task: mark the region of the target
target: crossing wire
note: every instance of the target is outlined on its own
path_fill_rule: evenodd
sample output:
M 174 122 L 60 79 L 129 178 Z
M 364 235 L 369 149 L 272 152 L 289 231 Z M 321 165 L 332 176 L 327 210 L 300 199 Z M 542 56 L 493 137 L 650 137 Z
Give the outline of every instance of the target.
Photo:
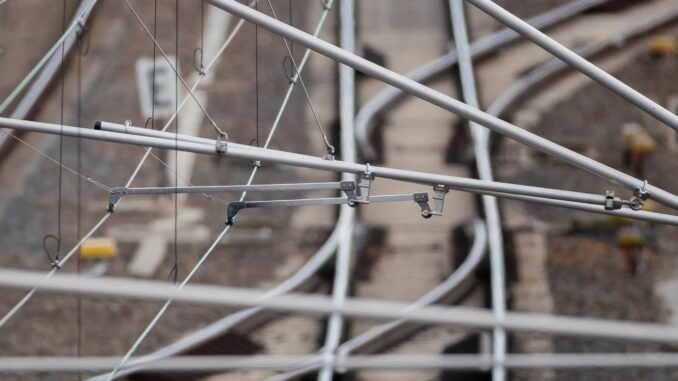
M 172 304 L 175 299 L 171 298 L 166 301 L 125 354 L 120 362 L 106 377 L 107 381 L 113 380 L 120 371 L 127 363 L 131 357 Z M 179 290 L 184 288 L 189 282 L 197 271 L 201 267 L 224 237 L 234 225 L 230 224 L 225 226 L 186 277 L 177 287 Z M 263 148 L 267 148 L 276 130 L 281 117 L 287 105 L 296 81 L 294 81 L 289 84 L 287 92 L 280 107 L 274 124 L 269 132 L 266 142 Z M 248 178 L 246 185 L 251 185 L 257 173 L 260 166 L 253 164 L 253 167 Z M 301 70 L 307 61 L 310 50 L 307 50 L 303 60 L 301 68 L 295 71 L 297 77 L 300 78 Z M 243 201 L 248 193 L 242 191 L 239 201 Z M 332 0 L 329 0 L 325 11 L 331 10 Z M 324 22 L 327 12 L 322 13 L 321 20 Z
M 92 227 L 74 246 L 63 258 L 60 263 L 63 265 L 75 254 L 82 244 L 100 229 L 111 216 L 113 212 L 106 212 Z M 19 312 L 40 288 L 40 285 L 33 288 L 8 311 L 0 320 L 0 329 L 8 321 Z M 242 27 L 245 21 L 241 19 L 208 65 L 206 69 L 207 73 L 211 70 Z M 125 187 L 129 187 L 136 178 L 145 162 L 151 153 L 150 147 L 146 151 L 126 183 Z M 60 166 L 90 182 L 100 188 L 110 192 L 112 188 L 91 178 L 87 177 L 60 163 Z M 16 140 L 27 146 L 55 164 L 59 164 L 58 161 L 28 143 L 13 135 L 10 135 Z M 170 117 L 161 130 L 165 131 L 172 123 L 177 114 L 176 113 Z M 47 280 L 54 276 L 59 269 L 54 268 L 46 274 L 44 279 Z M 51 56 L 59 45 L 56 43 L 44 58 L 44 62 Z M 185 96 L 179 106 L 179 111 L 183 108 L 191 96 Z M 192 90 L 195 90 L 204 78 L 200 77 L 193 83 Z M 92 1 L 80 17 L 90 11 L 96 1 Z M 32 70 L 36 72 L 45 65 L 42 61 Z M 59 41 L 63 40 L 70 33 L 72 29 L 68 30 Z M 22 83 L 29 81 L 25 78 Z

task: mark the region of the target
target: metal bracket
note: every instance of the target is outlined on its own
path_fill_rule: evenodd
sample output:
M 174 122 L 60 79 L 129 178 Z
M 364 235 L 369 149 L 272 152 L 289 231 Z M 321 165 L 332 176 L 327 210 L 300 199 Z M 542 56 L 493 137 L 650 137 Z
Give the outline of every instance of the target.
M 216 141 L 215 148 L 216 152 L 219 154 L 225 155 L 227 152 L 228 147 L 228 143 L 227 141 L 228 137 L 224 134 L 218 134 Z
M 226 224 L 229 225 L 233 225 L 234 219 L 238 212 L 242 209 L 246 207 L 244 202 L 230 202 L 227 208 L 227 219 Z
M 360 179 L 358 186 L 358 193 L 359 197 L 354 201 L 357 203 L 367 204 L 370 202 L 369 197 L 370 190 L 371 184 L 375 177 L 371 171 L 370 164 L 368 163 L 364 172 L 361 174 Z
M 320 205 L 338 205 L 349 204 L 356 201 L 348 197 L 323 198 L 301 199 L 277 200 L 253 201 L 241 201 L 229 203 L 227 210 L 226 224 L 232 225 L 235 217 L 240 210 L 247 208 L 282 207 L 307 206 Z M 421 193 L 388 195 L 377 195 L 371 197 L 371 203 L 377 203 L 390 202 L 413 201 L 417 203 L 421 208 L 423 217 L 428 218 L 433 213 L 428 202 L 428 195 L 425 191 Z M 347 187 L 348 194 L 354 194 L 351 189 L 355 190 L 355 187 L 352 188 L 347 184 L 351 182 L 345 182 Z
M 359 199 L 356 185 L 355 181 L 349 181 L 340 181 L 340 188 L 346 195 L 348 199 L 348 205 L 352 207 L 356 207 Z
M 449 192 L 449 187 L 446 185 L 437 185 L 433 187 L 434 191 L 434 195 L 432 196 L 434 205 L 434 209 L 430 214 L 438 216 L 443 216 L 444 204 L 446 194 Z
M 621 198 L 617 197 L 615 197 L 615 193 L 612 191 L 606 191 L 605 196 L 605 200 L 604 204 L 605 210 L 614 210 L 621 209 L 623 204 Z
M 633 195 L 626 202 L 631 209 L 637 211 L 642 209 L 645 201 L 650 196 L 646 189 L 648 182 L 646 179 L 643 184 L 642 188 L 638 188 L 634 189 Z
M 120 187 L 118 188 L 113 188 L 109 194 L 109 199 L 107 211 L 108 212 L 112 213 L 114 210 L 115 205 L 119 202 L 118 201 L 128 193 L 128 188 Z
M 415 202 L 419 205 L 421 209 L 421 216 L 427 219 L 432 217 L 433 211 L 430 206 L 429 201 L 428 193 L 424 192 L 419 193 L 415 193 L 413 196 Z

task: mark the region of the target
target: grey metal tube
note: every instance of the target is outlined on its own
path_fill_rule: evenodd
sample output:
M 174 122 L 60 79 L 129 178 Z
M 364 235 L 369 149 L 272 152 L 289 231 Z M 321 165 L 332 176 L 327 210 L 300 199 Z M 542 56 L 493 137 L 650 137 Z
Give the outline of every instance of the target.
M 312 315 L 338 313 L 350 317 L 369 319 L 403 319 L 416 323 L 438 324 L 477 329 L 492 329 L 497 326 L 514 331 L 547 333 L 552 334 L 672 343 L 678 342 L 678 332 L 674 325 L 540 314 L 535 313 L 507 312 L 503 319 L 497 319 L 491 311 L 479 308 L 461 307 L 424 306 L 407 312 L 407 303 L 360 298 L 347 298 L 342 305 L 336 305 L 330 297 L 314 294 L 289 294 L 266 298 L 264 291 L 248 288 L 237 288 L 208 285 L 187 285 L 180 289 L 168 286 L 166 282 L 107 277 L 103 278 L 87 278 L 71 274 L 57 274 L 47 281 L 43 273 L 18 270 L 0 269 L 0 286 L 25 289 L 39 285 L 41 289 L 62 293 L 72 293 L 151 300 L 171 300 L 187 303 L 247 307 L 262 306 L 275 311 L 292 311 Z
M 504 366 L 511 369 L 602 369 L 606 368 L 617 369 L 648 368 L 678 368 L 678 353 L 646 353 L 537 354 L 508 354 Z M 316 369 L 323 360 L 317 355 L 219 355 L 211 356 L 199 355 L 197 356 L 175 356 L 150 362 L 144 370 L 151 371 L 178 372 L 248 370 L 273 370 L 284 371 L 300 364 L 308 364 L 311 369 Z M 374 369 L 422 369 L 433 370 L 456 369 L 486 369 L 494 365 L 492 358 L 482 354 L 421 355 L 416 354 L 361 355 L 339 356 L 332 361 L 335 367 L 347 370 Z M 78 357 L 72 356 L 42 356 L 38 357 L 26 356 L 0 357 L 0 373 L 33 373 L 38 372 L 65 373 L 95 371 L 105 371 L 119 361 L 119 357 L 97 356 Z M 131 361 L 139 361 L 142 357 L 134 357 Z
M 305 155 L 229 143 L 227 152 L 223 154 L 217 153 L 214 145 L 196 143 L 179 140 L 139 136 L 135 135 L 85 129 L 69 126 L 63 126 L 37 122 L 0 118 L 0 126 L 30 131 L 79 137 L 89 139 L 136 145 L 179 150 L 196 153 L 231 157 L 250 160 L 261 160 L 302 167 L 333 171 L 359 174 L 367 170 L 365 165 L 335 160 L 327 160 Z M 479 180 L 374 166 L 369 169 L 376 176 L 409 182 L 434 185 L 438 184 L 447 185 L 454 189 L 466 191 L 491 194 L 489 192 L 505 193 L 563 200 L 602 205 L 604 201 L 604 196 L 584 193 Z
M 387 87 L 359 109 L 356 118 L 356 138 L 360 149 L 367 160 L 373 160 L 378 155 L 368 139 L 370 122 L 379 114 L 392 107 L 407 94 L 398 88 Z M 605 2 L 607 0 L 576 0 L 527 20 L 529 24 L 539 29 L 553 26 L 568 19 Z M 458 53 L 453 50 L 448 53 L 425 64 L 406 74 L 408 78 L 420 83 L 426 83 L 450 70 L 458 61 Z M 471 56 L 475 59 L 483 56 L 520 39 L 520 35 L 508 27 L 496 33 L 479 39 L 471 43 L 470 48 Z
M 502 8 L 490 0 L 466 0 L 486 13 L 517 32 L 555 56 L 559 58 L 589 77 L 670 127 L 678 131 L 678 117 L 663 107 L 585 59 Z
M 206 0 L 211 4 L 258 25 L 274 33 L 288 38 L 319 53 L 403 90 L 442 108 L 493 130 L 540 151 L 551 155 L 571 164 L 631 189 L 639 189 L 643 187 L 642 181 L 568 149 L 507 122 L 480 111 L 448 96 L 409 79 L 308 34 L 247 7 L 234 0 Z M 650 198 L 678 210 L 678 197 L 653 185 L 646 185 Z

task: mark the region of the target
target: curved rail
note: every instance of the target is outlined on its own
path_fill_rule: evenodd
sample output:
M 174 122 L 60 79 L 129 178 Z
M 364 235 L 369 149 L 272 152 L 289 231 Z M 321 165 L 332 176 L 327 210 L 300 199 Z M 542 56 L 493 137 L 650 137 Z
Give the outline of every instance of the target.
M 474 229 L 474 241 L 464 262 L 443 282 L 408 306 L 406 310 L 410 311 L 427 305 L 446 302 L 453 296 L 460 286 L 467 282 L 481 261 L 487 248 L 487 233 L 484 223 L 479 219 L 475 219 L 473 223 Z M 375 345 L 381 347 L 385 345 L 383 337 L 387 335 L 393 335 L 398 330 L 407 327 L 407 321 L 400 319 L 378 325 L 347 341 L 338 347 L 337 356 L 342 357 L 370 346 L 370 352 L 376 351 Z M 320 365 L 309 365 L 273 376 L 265 381 L 287 381 L 319 369 Z M 401 337 L 407 335 L 408 331 L 400 331 L 397 335 Z M 419 327 L 411 326 L 414 330 Z
M 377 156 L 376 150 L 369 141 L 370 128 L 372 120 L 404 99 L 407 94 L 398 88 L 388 86 L 362 107 L 358 112 L 356 119 L 356 136 L 359 148 L 367 161 L 373 161 Z M 528 23 L 537 28 L 547 28 L 570 19 L 605 2 L 605 0 L 577 0 L 529 19 Z M 455 50 L 451 50 L 450 52 L 434 60 L 429 62 L 406 74 L 411 79 L 421 83 L 426 83 L 445 73 L 457 64 L 459 56 Z M 475 41 L 470 46 L 470 52 L 474 59 L 487 55 L 522 38 L 518 33 L 509 28 L 505 28 L 498 32 Z

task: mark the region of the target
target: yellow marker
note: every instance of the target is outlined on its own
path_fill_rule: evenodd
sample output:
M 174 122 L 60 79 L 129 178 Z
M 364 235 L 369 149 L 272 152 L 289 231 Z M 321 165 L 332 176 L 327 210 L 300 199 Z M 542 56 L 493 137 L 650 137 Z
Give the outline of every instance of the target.
M 649 41 L 648 46 L 650 53 L 657 55 L 670 55 L 678 53 L 678 42 L 676 38 L 671 36 L 660 36 L 653 38 Z
M 99 260 L 112 258 L 116 256 L 118 252 L 118 248 L 115 240 L 111 238 L 90 238 L 83 243 L 80 249 L 80 258 L 85 259 Z

